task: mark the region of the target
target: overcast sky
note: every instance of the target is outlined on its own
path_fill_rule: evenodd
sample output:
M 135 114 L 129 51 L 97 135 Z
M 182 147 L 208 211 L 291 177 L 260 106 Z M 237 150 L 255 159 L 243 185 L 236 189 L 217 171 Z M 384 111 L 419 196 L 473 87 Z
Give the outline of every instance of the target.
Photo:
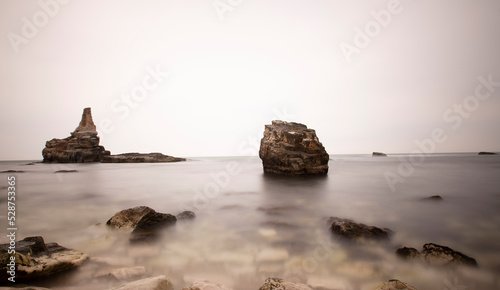
M 136 152 L 157 152 L 177 156 L 224 156 L 257 154 L 259 141 L 265 125 L 276 119 L 301 122 L 316 130 L 318 137 L 330 154 L 369 153 L 376 151 L 402 153 L 419 149 L 416 140 L 432 138 L 432 131 L 439 127 L 447 140 L 436 145 L 436 152 L 500 151 L 500 85 L 494 82 L 500 82 L 500 1 L 496 0 L 385 0 L 381 1 L 269 0 L 157 0 L 141 1 L 121 0 L 23 1 L 0 1 L 0 133 L 0 160 L 42 159 L 41 152 L 47 140 L 67 137 L 78 125 L 84 107 L 91 107 L 102 145 L 113 153 Z M 454 105 L 465 103 L 460 112 Z

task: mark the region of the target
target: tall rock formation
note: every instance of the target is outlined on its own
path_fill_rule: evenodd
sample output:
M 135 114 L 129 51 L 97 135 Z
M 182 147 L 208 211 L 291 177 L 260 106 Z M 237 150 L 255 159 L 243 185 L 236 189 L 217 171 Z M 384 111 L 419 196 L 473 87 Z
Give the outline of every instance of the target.
M 110 152 L 105 150 L 104 146 L 99 146 L 100 139 L 97 135 L 96 127 L 92 119 L 91 108 L 85 108 L 83 112 L 80 124 L 70 136 L 64 139 L 53 139 L 46 142 L 46 145 L 42 152 L 43 158 L 43 162 L 76 163 L 99 162 L 105 156 L 110 155 Z
M 302 124 L 276 120 L 270 125 L 266 125 L 260 148 L 259 155 L 262 160 L 265 173 L 272 173 L 286 175 L 323 175 L 328 173 L 328 166 L 329 156 L 322 144 L 320 143 L 315 131 Z

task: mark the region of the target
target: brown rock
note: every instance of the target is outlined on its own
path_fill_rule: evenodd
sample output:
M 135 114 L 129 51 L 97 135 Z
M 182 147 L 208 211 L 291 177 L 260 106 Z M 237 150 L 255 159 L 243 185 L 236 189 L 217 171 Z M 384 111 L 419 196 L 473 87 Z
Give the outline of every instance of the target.
M 315 131 L 302 124 L 291 122 L 278 121 L 274 120 L 271 125 L 266 125 L 260 148 L 259 155 L 262 160 L 265 173 L 272 173 L 286 175 L 323 175 L 328 173 L 328 166 L 329 156 L 322 144 L 320 143 Z
M 101 162 L 106 163 L 156 163 L 175 162 L 186 161 L 186 158 L 181 158 L 165 155 L 161 153 L 122 153 L 124 154 L 102 156 Z
M 386 228 L 382 229 L 374 226 L 370 226 L 360 223 L 356 223 L 352 220 L 333 217 L 329 218 L 329 222 L 333 222 L 330 227 L 331 232 L 342 239 L 359 241 L 360 240 L 389 240 L 392 231 Z

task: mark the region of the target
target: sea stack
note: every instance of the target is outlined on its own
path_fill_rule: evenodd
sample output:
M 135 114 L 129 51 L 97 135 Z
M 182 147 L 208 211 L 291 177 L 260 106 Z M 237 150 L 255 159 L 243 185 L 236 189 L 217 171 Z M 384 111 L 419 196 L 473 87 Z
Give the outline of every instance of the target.
M 91 108 L 85 108 L 83 112 L 80 124 L 70 136 L 64 139 L 53 139 L 46 142 L 46 145 L 42 152 L 43 158 L 43 162 L 74 163 L 100 162 L 103 157 L 111 154 L 103 146 L 99 146 L 100 139 L 97 135 L 97 131 L 91 115 Z
M 308 129 L 306 125 L 298 123 L 276 120 L 271 123 L 273 124 L 265 126 L 264 136 L 261 141 L 259 155 L 263 163 L 264 172 L 285 175 L 324 175 L 328 173 L 328 166 L 329 156 L 322 144 L 321 145 L 314 129 Z

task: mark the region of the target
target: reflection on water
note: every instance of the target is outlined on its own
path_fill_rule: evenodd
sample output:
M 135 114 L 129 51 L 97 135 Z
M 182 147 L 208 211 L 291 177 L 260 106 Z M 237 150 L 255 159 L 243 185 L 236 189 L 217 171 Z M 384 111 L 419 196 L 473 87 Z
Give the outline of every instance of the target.
M 236 289 L 257 289 L 267 277 L 278 277 L 333 289 L 368 289 L 388 279 L 397 278 L 421 289 L 444 289 L 456 281 L 470 289 L 494 289 L 500 287 L 497 276 L 500 272 L 500 217 L 497 213 L 500 208 L 500 160 L 499 156 L 438 155 L 427 158 L 404 183 L 398 183 L 396 193 L 390 190 L 384 176 L 386 170 L 396 171 L 401 161 L 398 157 L 374 158 L 363 156 L 335 156 L 330 163 L 330 174 L 322 177 L 287 177 L 264 175 L 259 158 L 209 158 L 169 164 L 72 164 L 59 168 L 46 164 L 22 167 L 22 162 L 0 162 L 0 171 L 11 169 L 27 171 L 18 175 L 18 237 L 41 235 L 48 241 L 87 252 L 93 259 L 77 270 L 39 283 L 46 286 L 73 286 L 91 289 L 108 288 L 122 283 L 108 278 L 97 277 L 116 268 L 144 266 L 146 276 L 165 275 L 172 279 L 176 290 L 189 285 L 196 279 L 214 280 Z M 184 210 L 196 211 L 197 219 L 189 222 L 178 222 L 176 226 L 165 230 L 156 244 L 130 246 L 127 233 L 109 230 L 103 225 L 116 211 L 145 204 L 160 212 L 176 214 Z M 419 248 L 426 242 L 440 243 L 474 257 L 480 265 L 479 269 L 439 269 L 400 261 L 393 255 L 396 248 L 403 245 Z M 371 243 L 356 245 L 338 241 L 329 234 L 326 220 L 330 215 L 391 229 L 395 232 L 391 242 L 384 244 Z M 441 202 L 427 202 L 420 199 L 439 194 L 445 199 Z M 241 169 L 236 175 L 225 175 L 229 163 Z M 76 173 L 54 174 L 59 169 L 76 169 Z

